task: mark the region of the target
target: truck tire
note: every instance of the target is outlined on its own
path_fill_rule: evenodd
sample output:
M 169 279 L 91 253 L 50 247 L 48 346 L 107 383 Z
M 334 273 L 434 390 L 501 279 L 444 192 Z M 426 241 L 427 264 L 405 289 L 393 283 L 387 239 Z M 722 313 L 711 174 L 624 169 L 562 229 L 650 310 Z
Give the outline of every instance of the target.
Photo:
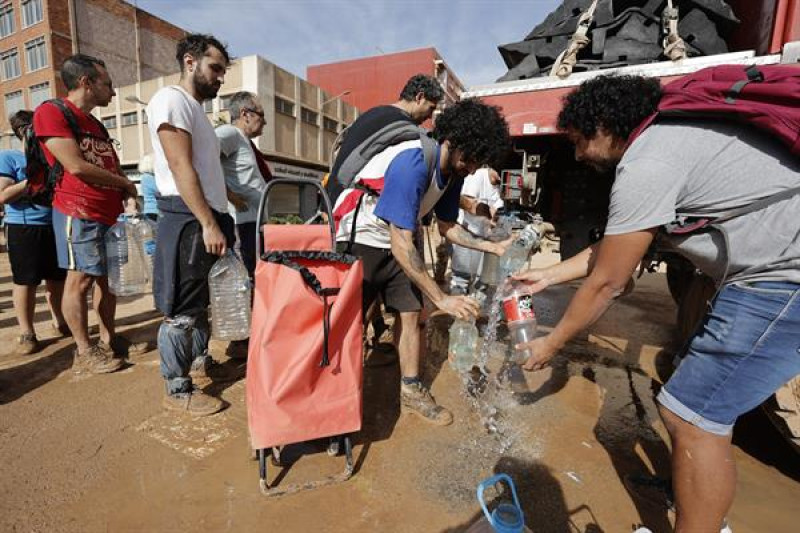
M 673 293 L 673 297 L 678 305 L 677 322 L 677 331 L 682 344 L 685 344 L 694 333 L 708 310 L 708 303 L 714 295 L 716 288 L 711 278 L 699 273 L 694 273 L 689 277 L 684 269 L 679 267 L 673 271 L 674 288 L 678 294 Z M 776 391 L 774 395 L 762 404 L 761 408 L 773 425 L 780 431 L 784 438 L 796 452 L 800 453 L 800 375 L 796 377 Z M 669 279 L 670 268 L 668 264 L 667 274 Z

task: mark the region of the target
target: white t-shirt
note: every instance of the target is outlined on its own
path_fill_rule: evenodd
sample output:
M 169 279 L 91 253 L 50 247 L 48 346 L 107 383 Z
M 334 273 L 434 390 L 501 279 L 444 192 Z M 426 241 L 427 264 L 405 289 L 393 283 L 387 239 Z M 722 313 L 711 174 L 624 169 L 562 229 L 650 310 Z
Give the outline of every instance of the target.
M 500 196 L 499 187 L 492 184 L 489 175 L 488 168 L 482 168 L 465 178 L 461 192 L 461 196 L 468 196 L 496 210 L 502 208 L 504 204 Z M 467 274 L 472 275 L 477 274 L 480 268 L 483 252 L 467 248 L 454 244 L 452 256 L 452 270 L 458 274 Z M 484 238 L 488 235 L 490 227 L 490 221 L 485 217 L 471 214 L 461 209 L 459 215 L 459 223 L 469 231 Z
M 150 101 L 146 109 L 154 156 L 154 172 L 158 191 L 161 196 L 180 196 L 173 175 L 169 167 L 157 133 L 160 126 L 166 124 L 188 132 L 192 139 L 192 164 L 198 174 L 200 185 L 206 200 L 211 208 L 220 213 L 227 213 L 227 200 L 224 177 L 220 160 L 220 144 L 215 132 L 200 103 L 180 86 L 168 86 L 157 91 Z

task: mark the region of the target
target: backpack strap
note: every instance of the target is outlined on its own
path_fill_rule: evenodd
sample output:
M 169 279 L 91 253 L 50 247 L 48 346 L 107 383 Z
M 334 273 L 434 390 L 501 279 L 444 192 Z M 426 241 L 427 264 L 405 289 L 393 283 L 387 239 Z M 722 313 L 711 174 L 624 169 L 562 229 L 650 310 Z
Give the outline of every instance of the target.
M 687 54 L 685 41 L 679 35 L 678 30 L 679 12 L 677 8 L 673 6 L 673 0 L 668 0 L 667 4 L 662 13 L 662 26 L 663 30 L 666 35 L 662 44 L 664 51 L 664 55 L 674 62 L 686 58 Z

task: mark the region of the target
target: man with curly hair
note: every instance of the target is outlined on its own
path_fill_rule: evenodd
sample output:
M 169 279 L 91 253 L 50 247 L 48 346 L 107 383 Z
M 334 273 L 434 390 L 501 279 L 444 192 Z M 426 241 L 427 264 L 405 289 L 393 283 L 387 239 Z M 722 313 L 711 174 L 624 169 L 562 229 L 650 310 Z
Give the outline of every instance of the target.
M 335 218 L 340 219 L 337 235 L 340 250 L 349 248 L 352 234 L 352 252 L 364 261 L 364 310 L 379 295 L 399 326 L 398 348 L 402 380 L 400 397 L 403 411 L 414 413 L 433 424 L 446 425 L 452 422 L 452 413 L 437 404 L 420 379 L 421 338 L 419 321 L 423 293 L 441 310 L 461 319 L 477 316 L 479 305 L 473 298 L 446 295 L 427 272 L 413 237 L 422 217 L 432 211 L 436 213 L 440 233 L 452 242 L 466 247 L 502 255 L 509 243 L 493 243 L 474 235 L 457 223 L 460 193 L 464 177 L 486 164 L 494 164 L 501 161 L 509 147 L 508 128 L 498 109 L 473 100 L 463 100 L 446 109 L 437 119 L 433 134 L 437 144 L 435 163 L 430 172 L 425 162 L 421 140 L 410 140 L 389 147 L 373 157 L 356 176 L 351 186 L 339 196 L 334 211 Z
M 610 197 L 608 221 L 603 239 L 571 259 L 549 268 L 528 270 L 515 276 L 532 284 L 535 290 L 582 277 L 587 277 L 560 321 L 550 333 L 527 344 L 532 354 L 525 366 L 529 371 L 543 367 L 569 340 L 596 321 L 625 287 L 656 236 L 715 280 L 719 287 L 711 308 L 688 344 L 680 365 L 658 394 L 659 411 L 672 441 L 672 478 L 677 513 L 676 532 L 720 532 L 734 496 L 736 472 L 731 443 L 732 430 L 737 417 L 754 408 L 800 372 L 798 335 L 800 320 L 800 194 L 792 196 L 739 216 L 723 219 L 723 214 L 798 186 L 800 161 L 770 136 L 734 122 L 684 118 L 658 121 L 631 140 L 631 134 L 656 108 L 662 95 L 658 80 L 634 76 L 600 76 L 586 82 L 565 98 L 558 125 L 575 145 L 575 158 L 599 169 L 617 169 Z M 683 219 L 697 215 L 719 221 L 698 232 L 688 232 Z

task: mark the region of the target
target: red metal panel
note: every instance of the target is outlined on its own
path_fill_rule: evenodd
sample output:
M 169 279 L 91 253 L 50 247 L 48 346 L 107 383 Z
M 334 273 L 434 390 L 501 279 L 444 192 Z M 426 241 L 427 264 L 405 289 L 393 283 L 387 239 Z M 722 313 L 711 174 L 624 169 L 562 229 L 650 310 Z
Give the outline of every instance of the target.
M 334 96 L 347 90 L 351 93 L 341 98 L 357 108 L 362 112 L 375 106 L 396 102 L 402 89 L 410 77 L 418 73 L 434 75 L 434 60 L 439 57 L 434 48 L 421 49 L 313 66 L 307 67 L 307 78 L 310 83 L 322 87 L 325 91 Z

